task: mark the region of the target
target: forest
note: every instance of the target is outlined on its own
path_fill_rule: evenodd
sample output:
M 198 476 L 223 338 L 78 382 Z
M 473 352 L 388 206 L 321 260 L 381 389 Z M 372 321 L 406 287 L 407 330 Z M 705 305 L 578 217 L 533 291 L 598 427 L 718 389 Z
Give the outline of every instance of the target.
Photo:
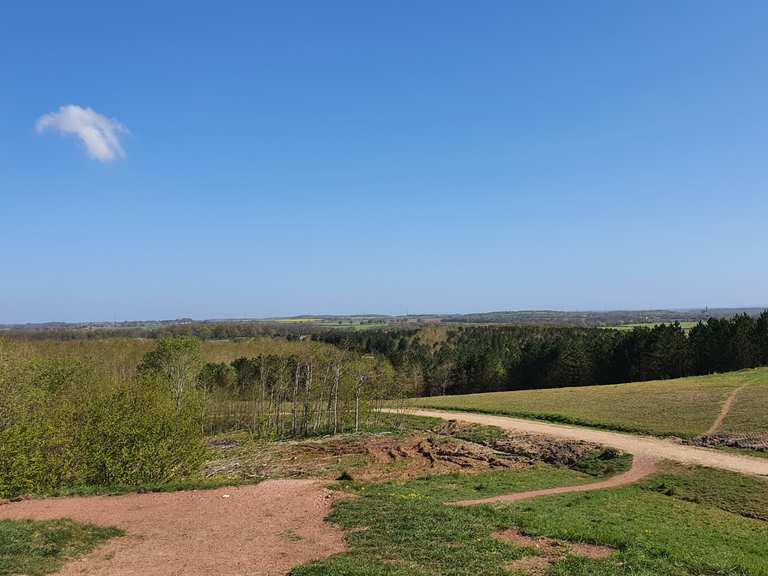
M 463 328 L 350 332 L 328 331 L 315 335 L 316 339 L 361 352 L 379 354 L 389 359 L 395 368 L 407 367 L 418 374 L 421 396 L 618 383 L 672 378 L 731 371 L 768 364 L 768 310 L 757 317 L 742 314 L 729 318 L 712 318 L 698 323 L 687 331 L 678 323 L 619 330 L 592 328 L 534 326 L 475 326 Z

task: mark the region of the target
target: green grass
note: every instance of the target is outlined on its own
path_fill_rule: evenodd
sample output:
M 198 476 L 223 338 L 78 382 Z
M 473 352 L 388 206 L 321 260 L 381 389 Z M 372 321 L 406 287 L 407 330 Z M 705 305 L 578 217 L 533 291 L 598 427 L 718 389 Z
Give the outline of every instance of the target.
M 768 370 L 763 368 L 762 377 L 758 376 L 751 378 L 751 383 L 745 388 L 739 392 L 729 414 L 722 426 L 721 432 L 768 432 Z
M 768 521 L 768 479 L 753 478 L 730 472 L 706 468 L 688 468 L 678 465 L 667 464 L 663 472 L 642 483 L 645 488 L 677 499 L 706 505 L 746 517 Z
M 703 434 L 718 415 L 722 404 L 732 391 L 746 382 L 751 384 L 741 392 L 733 414 L 726 422 L 726 428 L 734 430 L 768 431 L 768 412 L 765 408 L 768 385 L 768 367 L 731 373 L 669 380 L 612 385 L 486 393 L 413 399 L 409 404 L 419 407 L 464 410 L 525 417 L 642 433 L 679 436 L 685 438 Z
M 613 546 L 619 551 L 608 559 L 594 560 L 570 556 L 550 568 L 549 576 L 712 576 L 717 575 L 768 576 L 768 523 L 738 515 L 745 510 L 764 509 L 757 486 L 726 474 L 698 469 L 665 473 L 656 483 L 588 493 L 561 495 L 513 504 L 459 508 L 443 505 L 445 501 L 587 481 L 587 477 L 574 471 L 541 466 L 530 469 L 474 476 L 454 475 L 371 486 L 349 486 L 356 497 L 337 502 L 330 519 L 347 530 L 348 553 L 295 569 L 292 576 L 502 576 L 510 574 L 505 567 L 510 561 L 535 553 L 491 538 L 493 531 L 516 527 L 528 534 Z M 677 485 L 679 492 L 673 497 L 658 491 L 658 482 Z M 759 500 L 733 496 L 734 491 L 752 495 Z M 684 497 L 698 493 L 698 504 Z
M 100 486 L 96 485 L 68 487 L 46 495 L 58 497 L 87 496 L 105 495 L 111 496 L 135 493 L 160 493 L 190 490 L 210 490 L 225 487 L 257 484 L 263 480 L 259 478 L 253 478 L 246 480 L 242 480 L 230 478 L 193 478 L 189 479 L 165 483 L 147 484 L 137 486 L 129 485 L 116 485 Z
M 87 553 L 106 540 L 121 534 L 120 530 L 78 524 L 68 520 L 44 521 L 13 521 L 5 520 L 0 522 L 0 576 L 22 575 L 33 576 L 40 576 L 57 571 L 65 561 Z

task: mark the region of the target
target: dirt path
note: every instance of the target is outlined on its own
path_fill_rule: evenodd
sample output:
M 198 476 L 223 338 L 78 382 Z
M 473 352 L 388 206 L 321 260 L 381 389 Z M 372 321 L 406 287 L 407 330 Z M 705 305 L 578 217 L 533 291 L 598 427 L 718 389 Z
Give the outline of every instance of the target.
M 466 500 L 449 503 L 456 506 L 469 506 L 485 504 L 516 502 L 551 495 L 593 491 L 624 486 L 638 481 L 654 473 L 656 469 L 656 461 L 645 457 L 635 457 L 631 469 L 624 473 L 602 481 L 579 485 L 567 486 L 509 494 L 481 499 Z
M 750 475 L 768 476 L 768 459 L 746 456 L 710 449 L 681 444 L 671 440 L 569 425 L 564 425 L 525 419 L 476 413 L 420 409 L 409 409 L 407 414 L 446 419 L 453 419 L 465 422 L 495 426 L 508 430 L 545 434 L 567 439 L 588 441 L 616 448 L 640 458 L 659 460 L 665 459 L 686 464 L 698 465 L 727 470 Z
M 739 392 L 749 384 L 745 384 L 732 391 L 722 406 L 719 415 L 710 427 L 706 432 L 705 435 L 711 435 L 717 432 L 720 428 L 728 415 Z
M 200 491 L 78 498 L 58 498 L 18 502 L 0 506 L 0 519 L 47 519 L 70 518 L 76 521 L 121 528 L 127 535 L 112 540 L 85 557 L 66 564 L 60 576 L 271 576 L 284 575 L 294 566 L 344 551 L 343 532 L 324 521 L 333 503 L 333 494 L 320 483 L 309 480 L 274 480 L 251 486 Z

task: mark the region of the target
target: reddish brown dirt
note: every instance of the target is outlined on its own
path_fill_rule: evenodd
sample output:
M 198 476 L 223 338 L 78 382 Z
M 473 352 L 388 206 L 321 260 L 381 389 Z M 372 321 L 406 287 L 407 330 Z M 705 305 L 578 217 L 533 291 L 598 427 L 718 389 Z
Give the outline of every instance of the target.
M 534 537 L 526 535 L 514 529 L 510 529 L 494 533 L 494 538 L 512 543 L 520 547 L 531 549 L 547 557 L 560 557 L 569 553 L 577 556 L 595 559 L 604 559 L 615 553 L 616 549 L 610 547 L 581 543 L 573 543 L 545 537 Z
M 500 540 L 513 543 L 517 546 L 534 550 L 537 555 L 525 557 L 511 563 L 508 567 L 511 571 L 532 576 L 539 576 L 545 574 L 550 566 L 570 554 L 577 556 L 594 559 L 605 559 L 615 553 L 616 549 L 604 546 L 579 543 L 574 543 L 543 537 L 537 538 L 525 535 L 515 529 L 510 529 L 494 533 L 494 537 Z
M 221 457 L 209 463 L 204 473 L 207 476 L 224 476 L 236 479 L 247 479 L 253 477 L 280 477 L 337 479 L 344 471 L 356 481 L 377 482 L 392 480 L 403 480 L 458 471 L 474 473 L 495 469 L 512 469 L 525 467 L 524 463 L 490 448 L 458 439 L 439 437 L 425 433 L 406 438 L 387 435 L 376 435 L 365 437 L 347 437 L 275 444 L 239 450 L 235 449 L 218 450 Z
M 578 492 L 586 492 L 623 486 L 636 482 L 652 474 L 657 469 L 655 460 L 644 457 L 635 456 L 630 470 L 624 473 L 602 481 L 586 484 L 559 487 L 504 495 L 480 499 L 459 501 L 450 504 L 458 506 L 468 506 L 484 504 L 516 502 L 545 496 Z
M 125 531 L 125 536 L 111 540 L 90 554 L 66 565 L 60 574 L 64 576 L 275 576 L 285 574 L 294 566 L 345 551 L 343 532 L 324 522 L 333 502 L 333 493 L 315 480 L 272 480 L 253 486 L 200 491 L 79 498 L 60 498 L 24 501 L 0 506 L 0 519 L 49 519 L 70 518 L 79 522 L 116 527 Z

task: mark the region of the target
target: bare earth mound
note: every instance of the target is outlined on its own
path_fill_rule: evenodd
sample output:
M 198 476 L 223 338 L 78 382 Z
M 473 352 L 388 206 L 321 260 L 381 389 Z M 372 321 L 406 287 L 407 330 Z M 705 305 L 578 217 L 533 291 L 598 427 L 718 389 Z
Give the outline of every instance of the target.
M 219 457 L 208 463 L 203 475 L 211 477 L 229 477 L 235 479 L 244 479 L 256 477 L 280 477 L 337 479 L 343 471 L 349 473 L 355 480 L 370 482 L 393 480 L 403 480 L 458 471 L 477 473 L 495 469 L 508 469 L 523 468 L 525 464 L 498 451 L 475 443 L 453 438 L 436 437 L 432 434 L 425 433 L 406 438 L 389 435 L 375 435 L 364 437 L 347 436 L 336 438 L 279 443 L 248 450 L 241 450 L 216 447 Z
M 345 551 L 343 532 L 324 522 L 333 502 L 333 493 L 315 480 L 272 480 L 253 486 L 202 491 L 126 495 L 109 497 L 63 498 L 24 501 L 0 506 L 0 519 L 47 519 L 70 518 L 79 522 L 116 527 L 125 531 L 126 535 L 113 540 L 86 556 L 67 565 L 60 574 L 66 576 L 164 576 L 173 575 L 196 576 L 273 576 L 285 574 L 294 566 Z

